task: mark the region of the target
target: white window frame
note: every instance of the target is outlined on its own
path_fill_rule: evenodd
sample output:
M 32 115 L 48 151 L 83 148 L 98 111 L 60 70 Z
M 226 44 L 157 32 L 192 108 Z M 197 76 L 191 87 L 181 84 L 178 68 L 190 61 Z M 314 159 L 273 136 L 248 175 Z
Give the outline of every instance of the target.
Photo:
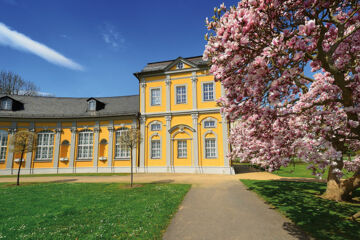
M 14 101 L 10 100 L 12 99 L 6 98 L 2 100 L 1 103 L 1 109 L 4 110 L 11 110 L 12 108 L 12 102 Z
M 93 156 L 93 147 L 94 135 L 93 131 L 89 130 L 83 130 L 78 133 L 77 155 L 77 159 L 80 160 L 91 160 Z
M 119 140 L 119 139 L 123 132 L 125 132 L 129 130 L 128 128 L 123 127 L 117 130 L 116 129 L 115 136 L 115 158 L 118 159 L 130 159 L 130 150 L 125 144 L 121 144 Z
M 204 118 L 202 121 L 201 119 L 201 124 L 203 127 L 204 128 L 208 129 L 213 128 L 217 128 L 217 124 L 218 120 L 215 118 L 211 117 L 208 117 Z M 214 126 L 206 126 L 206 122 L 214 122 Z
M 202 82 L 202 101 L 204 102 L 208 102 L 215 101 L 216 96 L 215 91 L 215 84 L 212 80 L 211 82 L 209 81 L 207 82 Z M 207 84 L 212 84 L 213 88 L 212 95 L 213 93 L 213 98 L 211 99 L 205 99 L 205 85 L 209 85 Z M 211 92 L 209 91 L 208 91 L 209 93 Z
M 150 97 L 150 105 L 153 106 L 161 106 L 161 87 L 151 87 L 153 88 L 149 88 L 150 94 L 149 93 Z M 158 90 L 159 92 L 159 97 L 158 95 L 159 101 L 158 103 L 154 103 L 153 98 L 152 92 L 155 90 Z
M 187 104 L 187 97 L 188 99 L 187 95 L 188 91 L 187 90 L 187 86 L 186 84 L 182 84 L 180 85 L 175 85 L 174 88 L 175 93 L 174 94 L 175 100 L 175 104 Z M 178 102 L 178 94 L 177 89 L 180 88 L 184 88 L 185 90 L 185 94 L 182 94 L 182 96 L 185 96 L 185 101 Z M 181 100 L 183 100 L 182 98 Z
M 161 123 L 156 121 L 156 122 L 151 123 L 150 126 L 150 130 L 153 131 L 160 131 L 161 129 Z M 160 126 L 159 127 L 155 129 L 154 127 L 156 126 Z
M 54 141 L 54 132 L 50 131 L 42 131 L 37 133 L 37 143 L 35 157 L 35 161 L 50 161 L 53 159 Z
M 203 158 L 206 159 L 217 159 L 219 157 L 218 154 L 218 137 L 216 133 L 212 130 L 207 130 L 202 136 L 202 141 Z M 208 139 L 215 139 L 215 156 L 209 156 L 207 153 L 206 144 L 206 140 L 210 140 Z M 208 134 L 211 134 L 215 137 L 206 137 Z
M 206 159 L 210 159 L 217 158 L 217 143 L 216 138 L 205 138 L 205 157 Z M 212 145 L 213 142 L 213 146 L 209 146 L 209 141 L 211 141 L 211 145 Z
M 89 101 L 88 104 L 89 104 L 88 107 L 89 111 L 95 111 L 96 109 L 96 100 L 93 99 Z
M 187 158 L 187 140 L 180 139 L 178 140 L 177 141 L 177 158 Z
M 204 128 L 215 128 L 216 126 L 216 122 L 213 120 L 207 120 L 205 121 L 204 122 Z
M 150 151 L 151 159 L 160 159 L 161 157 L 161 140 L 157 139 L 156 140 L 152 139 L 151 140 L 150 147 Z M 157 145 L 155 150 L 154 146 L 155 147 L 154 145 L 155 143 L 158 144 L 158 148 Z
M 0 162 L 4 162 L 6 160 L 7 148 L 8 136 L 8 132 L 4 131 L 5 130 L 0 130 Z

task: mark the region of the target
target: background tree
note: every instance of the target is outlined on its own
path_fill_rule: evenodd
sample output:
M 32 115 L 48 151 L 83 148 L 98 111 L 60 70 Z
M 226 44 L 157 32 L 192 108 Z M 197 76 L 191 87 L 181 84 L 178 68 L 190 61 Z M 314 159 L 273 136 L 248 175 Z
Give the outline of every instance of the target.
M 14 152 L 15 153 L 21 153 L 17 177 L 17 185 L 21 184 L 20 183 L 20 174 L 21 168 L 23 161 L 24 153 L 28 153 L 33 151 L 35 149 L 36 135 L 36 134 L 27 130 L 17 131 L 11 138 L 10 141 L 10 151 Z
M 239 120 L 239 124 L 232 130 L 230 141 L 233 146 L 232 157 L 250 161 L 272 171 L 288 164 L 293 157 L 297 157 L 308 163 L 314 174 L 320 175 L 329 167 L 326 191 L 322 197 L 338 201 L 349 200 L 353 191 L 360 186 L 360 126 L 359 122 L 360 104 L 360 30 L 359 0 L 243 0 L 235 7 L 228 9 L 222 4 L 219 9 L 215 7 L 215 15 L 207 24 L 210 34 L 205 36 L 208 41 L 203 58 L 212 62 L 210 72 L 214 74 L 215 80 L 223 82 L 226 92 L 226 97 L 220 100 L 224 111 L 230 120 Z M 352 177 L 341 180 L 343 168 L 353 173 Z M 348 157 L 348 152 L 358 153 L 353 157 Z
M 130 151 L 131 169 L 131 178 L 130 185 L 132 188 L 133 184 L 133 156 L 132 151 L 137 145 L 141 140 L 141 135 L 139 129 L 133 128 L 131 128 L 126 131 L 122 132 L 119 139 L 120 143 L 121 144 L 125 145 Z
M 24 95 L 33 96 L 38 95 L 38 87 L 33 83 L 29 81 L 24 81 L 19 75 L 9 71 L 8 72 L 2 71 L 0 73 L 0 92 L 1 94 L 14 95 Z

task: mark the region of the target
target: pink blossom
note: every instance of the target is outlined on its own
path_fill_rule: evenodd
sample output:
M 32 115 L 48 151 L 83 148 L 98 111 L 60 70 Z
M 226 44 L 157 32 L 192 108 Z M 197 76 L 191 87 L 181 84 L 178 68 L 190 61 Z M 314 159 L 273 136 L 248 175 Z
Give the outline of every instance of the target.
M 218 101 L 222 104 L 222 112 L 236 125 L 231 129 L 230 141 L 233 147 L 230 157 L 258 164 L 271 171 L 286 165 L 295 157 L 307 163 L 315 175 L 320 177 L 330 165 L 333 169 L 333 173 L 341 177 L 342 164 L 350 171 L 356 171 L 360 165 L 359 155 L 353 160 L 345 160 L 347 151 L 356 152 L 360 150 L 360 66 L 360 30 L 354 31 L 360 23 L 360 14 L 356 13 L 349 19 L 354 10 L 349 0 L 340 1 L 337 6 L 330 6 L 331 1 L 299 0 L 272 1 L 268 0 L 241 0 L 236 7 L 227 9 L 221 4 L 220 9 L 225 12 L 221 17 L 208 23 L 208 28 L 216 34 L 209 38 L 204 54 L 204 59 L 211 62 L 210 72 L 224 85 L 226 96 Z M 337 25 L 328 21 L 332 16 L 343 25 L 343 31 L 339 30 Z M 350 35 L 337 44 L 342 33 Z M 321 18 L 317 17 L 315 9 L 326 15 Z M 313 74 L 305 70 L 309 65 Z M 322 32 L 319 26 L 323 26 Z

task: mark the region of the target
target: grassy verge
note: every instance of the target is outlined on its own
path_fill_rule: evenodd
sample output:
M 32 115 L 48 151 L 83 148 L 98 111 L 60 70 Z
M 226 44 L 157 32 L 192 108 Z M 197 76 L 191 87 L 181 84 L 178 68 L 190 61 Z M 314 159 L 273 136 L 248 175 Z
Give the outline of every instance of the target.
M 129 175 L 129 173 L 66 173 L 62 174 L 25 174 L 20 176 L 20 178 L 25 177 L 40 177 L 59 176 L 122 176 Z M 17 177 L 17 171 L 16 174 L 12 175 L 0 175 L 0 178 Z
M 312 175 L 312 171 L 308 169 L 307 168 L 308 164 L 302 163 L 296 163 L 295 166 L 293 165 L 292 164 L 286 167 L 282 167 L 278 170 L 273 172 L 275 174 L 284 177 L 289 177 L 308 178 L 316 178 L 316 176 Z M 348 173 L 345 169 L 344 172 L 344 177 L 347 178 L 351 176 L 351 173 Z M 326 179 L 328 174 L 328 170 L 326 170 L 322 177 L 322 179 Z
M 177 210 L 186 193 L 190 189 L 190 185 L 164 184 L 145 184 L 141 187 L 130 189 L 124 184 L 106 183 L 54 183 L 30 184 L 17 187 L 2 183 L 0 187 L 1 202 L 0 207 L 0 239 L 122 239 L 160 239 L 172 216 Z
M 339 203 L 320 198 L 319 195 L 325 191 L 326 186 L 324 183 L 302 182 L 268 181 L 246 180 L 241 180 L 249 189 L 255 192 L 272 205 L 296 224 L 317 239 L 335 240 L 346 239 L 359 239 L 360 233 L 360 223 L 348 220 L 347 218 L 360 210 L 360 204 Z M 359 190 L 354 193 L 355 196 L 360 196 Z

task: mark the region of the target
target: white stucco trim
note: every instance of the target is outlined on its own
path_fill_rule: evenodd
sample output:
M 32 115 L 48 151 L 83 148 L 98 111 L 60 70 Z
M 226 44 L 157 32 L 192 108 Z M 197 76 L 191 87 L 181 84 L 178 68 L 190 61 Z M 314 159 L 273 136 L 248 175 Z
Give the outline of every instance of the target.
M 204 147 L 202 147 L 203 153 L 203 159 L 218 159 L 219 155 L 218 157 L 218 137 L 217 135 L 214 131 L 210 130 L 209 130 L 204 133 L 202 138 L 203 140 L 202 146 Z M 205 150 L 205 145 L 206 135 L 208 135 L 209 134 L 213 134 L 215 137 L 215 148 L 216 154 L 215 152 L 215 157 L 210 158 L 206 158 Z M 214 138 L 209 138 L 212 139 Z

